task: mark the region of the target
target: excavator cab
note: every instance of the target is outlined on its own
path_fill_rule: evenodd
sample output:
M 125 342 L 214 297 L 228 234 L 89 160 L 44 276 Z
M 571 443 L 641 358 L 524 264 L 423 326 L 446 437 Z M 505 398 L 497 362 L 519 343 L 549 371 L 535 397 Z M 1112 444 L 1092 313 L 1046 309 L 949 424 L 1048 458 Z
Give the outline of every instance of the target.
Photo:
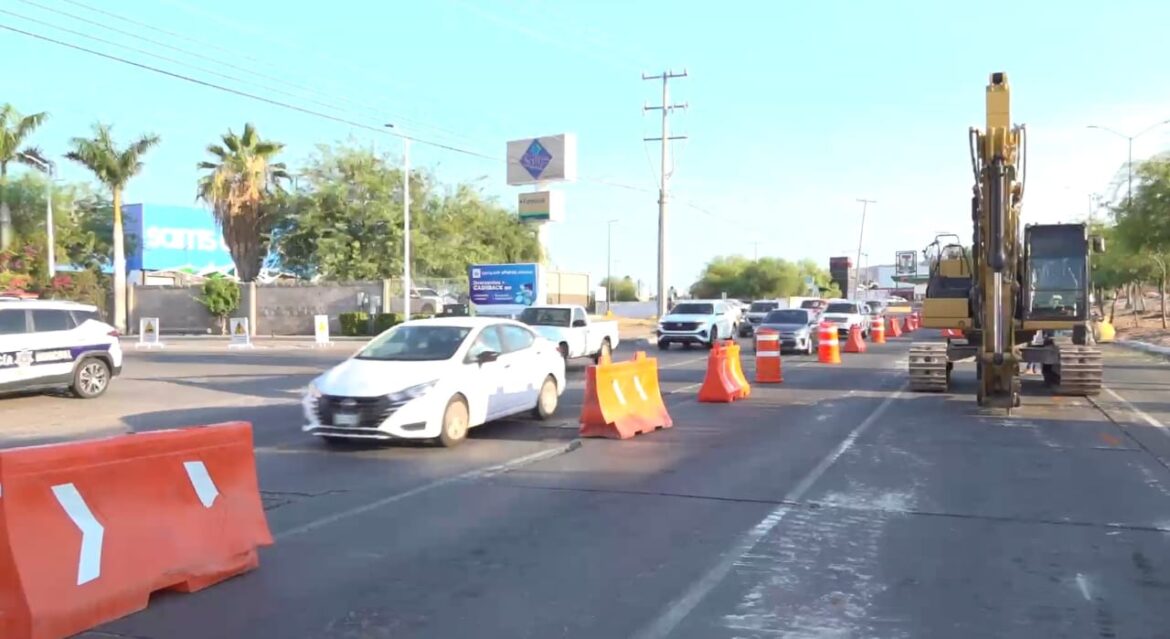
M 1026 329 L 1031 325 L 1036 328 L 1048 330 L 1072 330 L 1089 319 L 1090 264 L 1088 258 L 1091 248 L 1097 248 L 1090 238 L 1086 224 L 1040 224 L 1026 226 L 1025 231 L 1025 267 L 1022 274 L 1023 296 L 1022 314 Z
M 969 328 L 971 324 L 971 314 L 969 302 L 973 282 L 970 256 L 957 235 L 947 234 L 937 236 L 924 252 L 930 257 L 930 273 L 922 313 L 923 326 L 929 328 Z

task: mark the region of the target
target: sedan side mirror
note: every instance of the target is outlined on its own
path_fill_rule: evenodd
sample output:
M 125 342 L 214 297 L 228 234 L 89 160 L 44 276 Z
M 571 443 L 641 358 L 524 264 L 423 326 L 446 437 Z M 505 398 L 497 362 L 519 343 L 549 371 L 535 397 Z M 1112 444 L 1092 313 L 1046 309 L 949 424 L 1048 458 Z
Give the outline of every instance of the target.
M 587 324 L 586 320 L 580 319 L 579 319 L 572 322 L 572 327 L 576 328 L 581 327 L 585 327 Z
M 501 353 L 495 351 L 487 350 L 478 354 L 476 360 L 480 364 L 481 364 L 497 361 Z

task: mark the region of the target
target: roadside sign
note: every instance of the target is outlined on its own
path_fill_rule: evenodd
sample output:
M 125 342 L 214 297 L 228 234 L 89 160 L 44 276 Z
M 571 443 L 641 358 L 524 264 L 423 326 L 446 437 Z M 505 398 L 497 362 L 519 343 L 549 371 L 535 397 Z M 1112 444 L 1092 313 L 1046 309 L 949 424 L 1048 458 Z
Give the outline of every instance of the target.
M 917 275 L 917 251 L 896 251 L 895 276 L 913 276 Z
M 315 341 L 316 345 L 326 345 L 330 344 L 329 324 L 329 319 L 328 315 L 314 315 Z
M 229 328 L 231 339 L 229 344 L 229 348 L 250 348 L 253 346 L 251 342 L 248 318 L 243 317 L 239 318 L 229 318 Z
M 163 346 L 160 340 L 160 327 L 159 318 L 154 317 L 150 318 L 144 317 L 140 318 L 139 335 L 139 340 L 135 348 L 162 348 Z

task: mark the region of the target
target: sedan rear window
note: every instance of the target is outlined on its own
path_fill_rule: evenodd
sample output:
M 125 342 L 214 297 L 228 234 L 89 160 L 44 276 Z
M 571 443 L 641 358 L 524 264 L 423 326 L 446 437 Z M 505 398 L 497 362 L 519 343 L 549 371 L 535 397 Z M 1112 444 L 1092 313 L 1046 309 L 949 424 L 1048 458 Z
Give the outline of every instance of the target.
M 761 313 L 774 310 L 779 306 L 778 302 L 753 302 L 750 307 L 750 312 Z
M 387 361 L 437 361 L 450 359 L 459 349 L 463 342 L 471 331 L 470 327 L 422 325 L 400 325 L 377 337 L 365 346 L 355 357 L 359 359 Z
M 810 320 L 808 311 L 797 309 L 787 309 L 783 310 L 776 310 L 768 313 L 763 323 L 770 324 L 807 324 Z
M 849 303 L 835 303 L 833 304 L 829 304 L 825 310 L 826 313 L 840 313 L 847 314 L 856 313 L 857 309 L 856 305 Z
M 677 315 L 710 315 L 714 314 L 714 305 L 701 303 L 682 303 L 675 306 L 670 312 L 670 314 Z

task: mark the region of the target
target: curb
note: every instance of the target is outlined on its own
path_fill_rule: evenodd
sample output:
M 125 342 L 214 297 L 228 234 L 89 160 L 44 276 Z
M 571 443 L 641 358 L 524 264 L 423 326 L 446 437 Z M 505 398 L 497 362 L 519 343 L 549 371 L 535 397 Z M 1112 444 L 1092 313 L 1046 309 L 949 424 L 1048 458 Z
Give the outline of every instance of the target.
M 1113 343 L 1128 349 L 1145 353 L 1166 359 L 1170 359 L 1170 347 L 1160 346 L 1133 340 L 1115 339 Z

